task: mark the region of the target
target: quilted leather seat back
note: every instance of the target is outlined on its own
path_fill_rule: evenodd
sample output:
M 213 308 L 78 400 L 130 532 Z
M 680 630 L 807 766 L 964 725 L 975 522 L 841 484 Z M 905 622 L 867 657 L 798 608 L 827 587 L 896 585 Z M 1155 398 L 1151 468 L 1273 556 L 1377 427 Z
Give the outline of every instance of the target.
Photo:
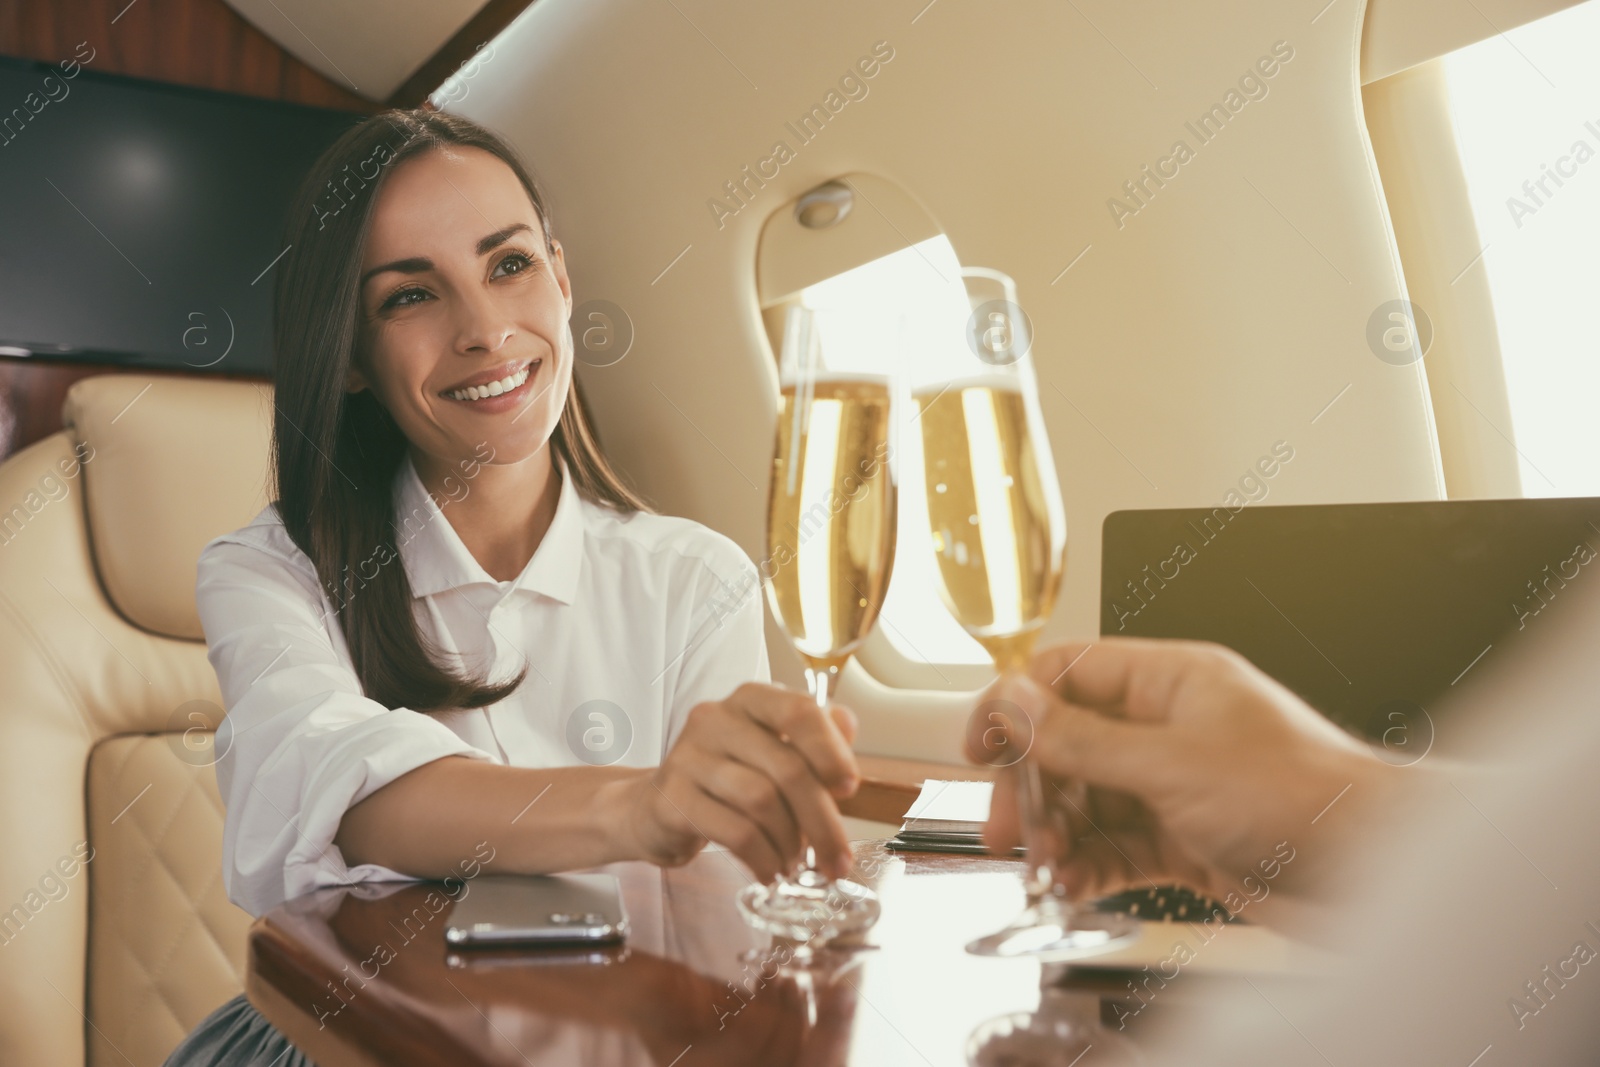
M 0 812 L 0 1019 L 0 1064 L 157 1066 L 184 1033 L 240 989 L 248 915 L 226 901 L 220 882 L 221 807 L 209 754 L 209 732 L 221 719 L 221 696 L 195 619 L 193 591 L 198 550 L 211 538 L 244 525 L 264 506 L 272 390 L 252 383 L 121 374 L 80 379 L 69 392 L 63 413 L 68 427 L 0 463 Z

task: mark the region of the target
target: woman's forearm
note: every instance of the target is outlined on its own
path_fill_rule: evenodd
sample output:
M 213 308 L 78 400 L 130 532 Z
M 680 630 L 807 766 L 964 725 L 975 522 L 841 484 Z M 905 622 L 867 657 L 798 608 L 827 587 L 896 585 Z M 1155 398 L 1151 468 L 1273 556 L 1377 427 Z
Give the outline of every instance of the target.
M 615 767 L 572 767 L 541 769 L 508 766 L 463 756 L 448 756 L 417 767 L 364 798 L 346 812 L 334 840 L 350 866 L 369 862 L 421 878 L 440 878 L 458 872 L 486 841 L 493 852 L 492 870 L 497 873 L 535 874 L 591 867 L 619 860 L 641 858 L 625 830 L 625 795 L 629 786 L 651 773 L 651 769 Z

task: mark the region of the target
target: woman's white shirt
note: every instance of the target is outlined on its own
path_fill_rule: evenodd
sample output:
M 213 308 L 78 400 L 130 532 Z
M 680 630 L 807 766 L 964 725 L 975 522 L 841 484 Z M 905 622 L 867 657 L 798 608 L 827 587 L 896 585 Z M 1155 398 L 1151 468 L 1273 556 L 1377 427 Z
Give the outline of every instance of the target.
M 749 558 L 732 540 L 688 519 L 644 513 L 629 516 L 583 499 L 565 472 L 553 523 L 521 575 L 505 583 L 489 577 L 464 544 L 406 457 L 394 479 L 398 557 L 386 565 L 405 567 L 420 629 L 452 665 L 498 682 L 531 665 L 522 686 L 497 705 L 427 715 L 405 708 L 390 709 L 364 695 L 336 616 L 308 557 L 292 542 L 274 505 L 267 506 L 248 526 L 207 543 L 198 561 L 197 606 L 228 714 L 217 736 L 217 778 L 225 806 L 223 877 L 230 900 L 254 916 L 317 887 L 413 877 L 372 863 L 348 867 L 333 840 L 347 808 L 415 767 L 452 754 L 517 766 L 547 767 L 601 764 L 642 767 L 659 765 L 695 703 L 725 698 L 744 681 L 769 681 L 759 577 Z M 352 603 L 363 594 L 354 577 L 342 598 Z

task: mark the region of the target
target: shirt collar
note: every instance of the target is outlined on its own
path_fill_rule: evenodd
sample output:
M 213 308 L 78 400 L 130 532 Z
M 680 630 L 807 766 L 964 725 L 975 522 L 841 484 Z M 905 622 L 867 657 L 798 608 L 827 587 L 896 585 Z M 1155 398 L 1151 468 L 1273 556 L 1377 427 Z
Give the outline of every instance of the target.
M 414 597 L 422 597 L 474 583 L 501 586 L 471 554 L 418 475 L 407 450 L 394 477 L 395 529 L 399 551 Z M 556 459 L 561 485 L 556 513 L 538 548 L 520 575 L 506 589 L 521 589 L 570 604 L 576 591 L 584 548 L 583 502 L 562 460 Z

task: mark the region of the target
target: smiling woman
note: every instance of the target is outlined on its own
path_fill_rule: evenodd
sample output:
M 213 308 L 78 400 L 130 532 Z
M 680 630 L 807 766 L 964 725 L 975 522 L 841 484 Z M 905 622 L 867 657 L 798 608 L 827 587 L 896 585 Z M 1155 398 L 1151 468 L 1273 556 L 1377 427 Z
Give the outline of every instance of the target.
M 567 465 L 582 496 L 627 511 L 644 505 L 617 477 L 599 450 L 571 373 L 570 295 L 560 242 L 553 238 L 543 195 L 520 161 L 493 136 L 460 118 L 418 110 L 392 113 L 354 128 L 320 160 L 290 213 L 289 253 L 277 278 L 274 318 L 279 360 L 274 455 L 284 529 L 328 581 L 390 539 L 391 502 L 359 487 L 389 484 L 404 457 L 436 499 L 450 470 L 488 446 L 503 466 L 481 477 L 479 498 L 517 499 L 522 509 L 479 543 L 462 538 L 497 579 L 516 576 L 551 520 L 560 484 L 543 449 L 547 440 Z M 382 703 L 421 710 L 483 706 L 506 696 L 524 677 L 490 687 L 451 674 L 425 655 L 396 570 L 390 569 L 361 607 L 340 617 L 363 689 Z M 318 206 L 352 159 L 368 160 L 381 150 L 387 164 L 383 181 L 362 187 L 348 210 L 331 216 Z M 447 392 L 503 379 L 518 367 L 529 369 L 527 383 L 491 403 L 450 399 Z M 517 407 L 512 418 L 490 424 L 477 418 Z M 441 359 L 439 354 L 463 350 L 466 358 Z M 359 264 L 346 250 L 363 248 Z
M 215 764 L 225 806 L 223 876 L 230 900 L 256 915 L 323 886 L 445 876 L 473 849 L 487 846 L 499 873 L 548 873 L 632 859 L 677 866 L 716 841 L 765 882 L 794 867 L 808 844 L 832 874 L 848 869 L 851 854 L 836 801 L 856 789 L 852 714 L 771 685 L 752 562 L 730 539 L 689 520 L 651 513 L 601 454 L 573 376 L 572 296 L 563 253 L 536 182 L 500 138 L 467 120 L 426 110 L 377 114 L 346 133 L 312 168 L 293 207 L 273 299 L 277 374 L 272 462 L 277 498 L 248 526 L 207 543 L 199 559 L 195 598 L 232 731 Z M 240 996 L 215 1011 L 173 1052 L 168 1064 L 309 1063 Z M 375 177 L 351 180 L 351 163 L 382 160 Z M 752 591 L 730 608 L 722 596 L 731 587 Z M 339 211 L 325 210 L 329 187 L 343 191 Z

